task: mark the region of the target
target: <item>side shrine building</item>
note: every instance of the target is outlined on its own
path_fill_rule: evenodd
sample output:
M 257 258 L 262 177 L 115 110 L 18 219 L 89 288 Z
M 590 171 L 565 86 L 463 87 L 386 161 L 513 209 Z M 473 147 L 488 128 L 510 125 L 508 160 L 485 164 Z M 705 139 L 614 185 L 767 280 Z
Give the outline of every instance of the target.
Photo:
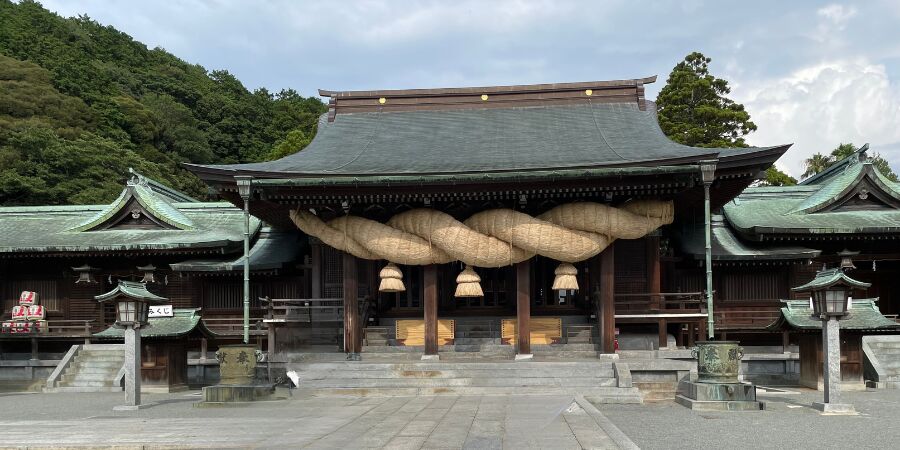
M 889 332 L 900 307 L 900 186 L 881 175 L 868 160 L 866 147 L 822 173 L 791 187 L 751 187 L 789 147 L 697 148 L 670 142 L 658 127 L 655 105 L 644 98 L 644 85 L 656 78 L 520 86 L 366 91 L 319 91 L 331 100 L 312 143 L 302 151 L 276 161 L 231 165 L 187 165 L 228 203 L 199 202 L 136 173 L 112 205 L 0 208 L 0 287 L 6 315 L 21 291 L 37 291 L 46 308 L 50 332 L 40 339 L 88 339 L 111 324 L 112 312 L 92 300 L 124 279 L 147 282 L 148 289 L 180 308 L 198 308 L 208 335 L 219 342 L 241 339 L 243 215 L 238 180 L 249 180 L 251 225 L 251 320 L 254 339 L 272 354 L 338 350 L 355 356 L 397 348 L 435 359 L 443 353 L 492 347 L 500 357 L 528 359 L 542 348 L 578 344 L 596 354 L 631 348 L 648 350 L 691 346 L 713 330 L 717 338 L 739 338 L 745 345 L 786 346 L 797 341 L 792 329 L 781 327 L 784 301 L 796 299 L 790 288 L 809 282 L 820 268 L 854 264 L 853 277 L 873 284 L 865 299 L 885 319 L 874 332 Z M 5 349 L 28 342 L 6 333 L 0 339 Z M 711 220 L 710 264 L 706 260 L 705 222 Z M 206 350 L 207 338 L 186 343 L 189 348 Z

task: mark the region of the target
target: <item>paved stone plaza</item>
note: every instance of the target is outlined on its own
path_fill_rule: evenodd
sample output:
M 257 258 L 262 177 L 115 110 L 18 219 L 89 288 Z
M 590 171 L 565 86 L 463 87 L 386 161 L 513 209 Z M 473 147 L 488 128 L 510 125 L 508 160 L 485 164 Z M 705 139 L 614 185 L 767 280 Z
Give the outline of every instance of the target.
M 766 411 L 734 413 L 696 413 L 668 401 L 638 405 L 594 405 L 580 397 L 550 396 L 459 396 L 372 398 L 327 397 L 294 397 L 290 400 L 226 408 L 195 408 L 199 391 L 174 394 L 144 395 L 154 406 L 135 412 L 113 412 L 111 407 L 123 403 L 123 393 L 49 394 L 0 394 L 0 447 L 199 448 L 537 448 L 560 449 L 594 448 L 697 449 L 748 448 L 892 448 L 900 439 L 900 429 L 894 425 L 900 411 L 900 391 L 851 392 L 844 395 L 861 413 L 856 416 L 821 416 L 809 407 L 822 393 L 797 391 L 760 395 L 767 405 Z
M 0 394 L 0 447 L 88 446 L 95 447 L 211 448 L 227 447 L 352 449 L 357 448 L 553 448 L 568 449 L 591 448 L 634 448 L 633 444 L 585 399 L 560 396 L 463 396 L 372 398 L 293 398 L 287 401 L 260 403 L 240 407 L 194 408 L 199 396 L 196 392 L 164 395 L 144 394 L 145 402 L 156 402 L 153 407 L 130 413 L 113 412 L 111 408 L 124 400 L 124 394 Z

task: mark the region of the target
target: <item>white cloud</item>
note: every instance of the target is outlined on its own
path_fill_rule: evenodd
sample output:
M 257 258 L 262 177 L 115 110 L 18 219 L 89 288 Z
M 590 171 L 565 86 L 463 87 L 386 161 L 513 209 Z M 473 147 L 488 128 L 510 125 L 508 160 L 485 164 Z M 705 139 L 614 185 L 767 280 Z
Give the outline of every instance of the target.
M 831 21 L 835 25 L 843 28 L 849 19 L 853 17 L 857 14 L 857 9 L 852 6 L 848 7 L 838 4 L 832 4 L 816 10 L 818 15 Z
M 759 129 L 748 141 L 755 145 L 768 145 L 794 142 L 794 146 L 778 163 L 779 167 L 797 177 L 803 170 L 803 160 L 815 152 L 828 153 L 840 143 L 853 143 L 859 145 L 868 142 L 874 151 L 880 152 L 890 160 L 896 160 L 896 144 L 900 141 L 900 90 L 895 80 L 891 80 L 884 66 L 861 59 L 833 61 L 799 69 L 786 76 L 744 83 L 735 88 L 734 97 L 746 105 Z

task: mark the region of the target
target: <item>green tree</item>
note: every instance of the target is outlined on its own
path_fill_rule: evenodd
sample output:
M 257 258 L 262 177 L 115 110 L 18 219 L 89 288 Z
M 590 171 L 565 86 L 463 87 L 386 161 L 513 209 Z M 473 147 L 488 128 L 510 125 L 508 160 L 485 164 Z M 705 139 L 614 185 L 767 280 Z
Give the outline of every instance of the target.
M 709 65 L 712 60 L 698 52 L 692 52 L 674 67 L 657 98 L 657 110 L 660 127 L 667 136 L 674 141 L 688 146 L 724 148 L 747 147 L 744 137 L 757 129 L 743 105 L 735 102 L 725 96 L 730 93 L 728 82 L 709 73 Z M 766 179 L 761 183 L 769 185 L 795 185 L 797 180 L 773 166 L 766 170 Z
M 693 52 L 675 66 L 658 96 L 657 105 L 660 126 L 665 134 L 671 139 L 682 144 L 697 147 L 746 147 L 744 136 L 757 129 L 743 105 L 736 103 L 725 96 L 731 92 L 726 80 L 715 77 L 708 72 L 711 59 L 698 52 Z
M 823 171 L 832 165 L 832 160 L 830 156 L 827 156 L 820 153 L 815 153 L 804 161 L 805 170 L 802 175 L 803 179 Z
M 825 170 L 840 161 L 848 157 L 858 151 L 858 147 L 850 143 L 841 143 L 826 156 L 819 153 L 815 154 L 805 160 L 805 170 L 803 174 L 804 178 L 809 177 Z M 900 181 L 897 174 L 893 171 L 886 159 L 876 153 L 869 156 L 869 159 L 878 171 L 892 181 L 896 182 Z
M 766 177 L 762 184 L 770 186 L 789 186 L 796 185 L 798 180 L 772 166 L 766 170 Z
M 300 128 L 287 133 L 289 134 L 282 140 L 278 142 L 268 156 L 266 160 L 274 160 L 279 159 L 297 152 L 303 149 L 311 142 L 311 138 L 304 133 Z
M 304 97 L 289 88 L 274 95 L 265 89 L 249 90 L 227 70 L 208 71 L 201 66 L 188 63 L 159 48 L 149 49 L 128 35 L 85 16 L 66 19 L 48 11 L 34 0 L 0 0 L 0 164 L 0 204 L 102 203 L 111 201 L 117 194 L 130 166 L 201 199 L 207 191 L 198 178 L 182 168 L 181 162 L 225 164 L 266 160 L 278 148 L 285 155 L 302 147 L 303 138 L 315 135 L 317 119 L 327 108 L 317 97 Z

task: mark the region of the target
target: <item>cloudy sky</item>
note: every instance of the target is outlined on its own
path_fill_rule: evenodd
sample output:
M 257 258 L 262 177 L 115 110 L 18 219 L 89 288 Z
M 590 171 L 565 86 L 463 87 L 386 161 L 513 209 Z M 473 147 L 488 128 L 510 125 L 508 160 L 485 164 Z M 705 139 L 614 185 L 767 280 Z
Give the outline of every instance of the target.
M 890 161 L 897 172 L 900 163 L 900 0 L 853 2 L 781 1 L 557 1 L 493 0 L 418 1 L 408 0 L 276 1 L 184 0 L 178 1 L 44 0 L 44 6 L 65 16 L 84 14 L 124 31 L 151 47 L 160 46 L 185 60 L 212 69 L 226 68 L 251 88 L 264 87 L 274 91 L 289 87 L 311 96 L 320 88 L 339 90 L 540 83 L 632 78 L 659 74 L 659 82 L 648 87 L 648 97 L 654 99 L 674 64 L 695 49 L 713 58 L 712 73 L 731 81 L 733 99 L 745 104 L 760 129 L 748 139 L 753 145 L 796 144 L 777 164 L 795 176 L 802 172 L 802 160 L 813 152 L 828 152 L 840 142 L 868 143 Z

